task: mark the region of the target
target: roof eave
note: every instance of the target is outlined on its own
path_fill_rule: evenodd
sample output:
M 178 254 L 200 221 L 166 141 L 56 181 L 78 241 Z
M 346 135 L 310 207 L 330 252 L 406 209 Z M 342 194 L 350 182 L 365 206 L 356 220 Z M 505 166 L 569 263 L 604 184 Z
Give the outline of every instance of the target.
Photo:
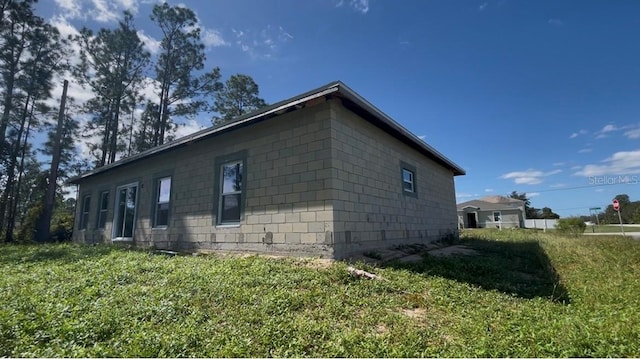
M 85 179 L 124 165 L 130 164 L 142 159 L 157 155 L 171 149 L 181 147 L 219 133 L 223 133 L 237 127 L 242 127 L 265 118 L 270 115 L 277 115 L 281 112 L 314 99 L 338 92 L 358 106 L 371 114 L 415 145 L 433 156 L 452 171 L 454 176 L 467 174 L 464 170 L 435 149 L 403 127 L 340 81 L 335 81 L 326 85 L 299 95 L 290 99 L 284 100 L 267 107 L 239 117 L 237 120 L 222 126 L 204 129 L 171 142 L 153 148 L 130 157 L 125 158 L 111 164 L 93 170 L 72 178 L 66 181 L 71 184 L 76 184 Z
M 337 81 L 319 88 L 292 98 L 242 116 L 237 120 L 222 126 L 213 128 L 208 128 L 183 137 L 165 144 L 153 148 L 130 157 L 125 158 L 113 163 L 93 170 L 72 178 L 66 181 L 71 184 L 76 184 L 82 180 L 100 173 L 153 156 L 170 149 L 180 147 L 184 145 L 198 141 L 215 134 L 225 132 L 232 128 L 245 126 L 271 114 L 276 114 L 279 112 L 308 101 L 339 91 Z
M 450 168 L 455 176 L 466 174 L 465 170 L 456 164 L 441 153 L 398 123 L 361 96 L 341 82 L 337 82 L 340 87 L 340 93 L 342 94 L 362 108 L 371 113 L 382 121 L 388 126 L 392 128 L 406 138 L 413 142 L 413 143 L 434 156 L 444 164 Z

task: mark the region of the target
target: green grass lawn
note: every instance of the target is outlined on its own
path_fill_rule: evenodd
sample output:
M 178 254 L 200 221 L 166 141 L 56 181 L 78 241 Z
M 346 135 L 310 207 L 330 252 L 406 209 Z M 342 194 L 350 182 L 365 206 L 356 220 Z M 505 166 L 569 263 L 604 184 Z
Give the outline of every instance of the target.
M 345 263 L 339 262 L 326 268 L 310 260 L 251 257 L 185 256 L 172 257 L 105 246 L 48 245 L 44 246 L 0 246 L 0 356 L 49 357 L 71 356 L 130 357 L 308 356 L 319 357 L 348 356 L 368 357 L 475 356 L 503 357 L 578 356 L 640 356 L 640 241 L 619 237 L 593 237 L 567 238 L 531 231 L 476 230 L 464 233 L 461 242 L 480 251 L 478 257 L 426 258 L 415 264 L 391 263 L 383 266 L 355 265 L 384 277 L 383 282 L 354 278 L 347 273 Z
M 605 225 L 593 226 L 589 226 L 585 229 L 585 233 L 593 233 L 591 232 L 600 233 L 620 233 L 621 231 L 620 224 L 616 225 Z M 640 227 L 635 227 L 625 226 L 624 229 L 625 233 L 640 232 Z

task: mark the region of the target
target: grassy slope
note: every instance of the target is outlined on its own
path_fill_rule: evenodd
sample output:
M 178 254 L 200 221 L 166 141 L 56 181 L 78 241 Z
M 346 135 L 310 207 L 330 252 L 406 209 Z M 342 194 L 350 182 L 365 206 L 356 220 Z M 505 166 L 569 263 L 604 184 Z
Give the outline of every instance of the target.
M 382 268 L 358 265 L 383 276 L 389 281 L 367 281 L 350 277 L 343 262 L 324 270 L 303 260 L 262 258 L 170 257 L 114 248 L 65 245 L 0 247 L 0 356 L 100 356 L 104 357 L 255 356 L 504 356 L 638 356 L 640 346 L 640 241 L 609 237 L 568 239 L 532 232 L 484 230 L 465 234 L 464 242 L 480 250 L 483 256 L 448 259 L 428 258 L 417 264 L 392 264 Z

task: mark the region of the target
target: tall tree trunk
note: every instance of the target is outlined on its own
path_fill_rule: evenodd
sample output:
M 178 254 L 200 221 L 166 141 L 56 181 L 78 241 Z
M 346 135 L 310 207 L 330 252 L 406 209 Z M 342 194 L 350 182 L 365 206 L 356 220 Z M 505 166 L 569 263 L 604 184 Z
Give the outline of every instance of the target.
M 117 98 L 114 105 L 113 112 L 113 120 L 111 126 L 111 134 L 109 148 L 110 154 L 109 159 L 109 163 L 115 162 L 117 151 L 117 144 L 119 121 L 120 107 L 121 99 Z
M 23 131 L 25 122 L 26 122 L 26 129 L 24 137 L 24 143 L 20 143 L 20 135 L 16 144 L 14 158 L 16 158 L 21 155 L 20 163 L 18 167 L 18 177 L 15 186 L 14 194 L 11 199 L 7 219 L 6 242 L 13 242 L 14 239 L 13 234 L 15 227 L 17 207 L 20 199 L 22 178 L 24 171 L 24 164 L 30 131 L 32 118 L 34 110 L 34 103 L 32 100 L 31 109 L 27 114 L 27 104 L 25 104 L 24 113 L 24 118 L 26 121 L 23 121 L 21 126 L 20 133 Z M 14 168 L 11 172 L 15 172 Z
M 2 116 L 0 120 L 0 156 L 5 152 L 5 147 L 6 131 L 9 123 L 10 115 L 13 109 L 13 93 L 15 81 L 15 71 L 10 77 L 6 79 L 5 91 L 3 105 L 3 111 Z M 13 72 L 16 66 L 12 66 L 12 70 Z
M 159 145 L 162 145 L 164 142 L 165 135 L 168 123 L 168 117 L 169 119 L 168 112 L 169 103 L 168 96 L 168 90 L 167 88 L 167 93 L 165 96 L 162 106 L 162 116 L 160 132 L 159 141 Z
M 11 113 L 13 110 L 14 90 L 16 78 L 19 68 L 19 60 L 22 56 L 25 47 L 24 38 L 26 29 L 23 29 L 21 35 L 20 41 L 16 48 L 12 48 L 12 52 L 10 62 L 7 71 L 8 76 L 5 77 L 5 88 L 2 117 L 0 119 L 0 156 L 6 151 L 5 144 L 6 136 L 6 132 L 9 122 Z M 14 34 L 16 30 L 15 28 L 16 24 L 11 23 L 11 34 Z
M 11 221 L 6 215 L 7 207 L 11 208 L 12 207 L 10 203 L 15 195 L 16 189 L 14 188 L 15 180 L 15 170 L 17 163 L 17 157 L 20 151 L 20 147 L 27 117 L 28 110 L 31 98 L 29 94 L 25 100 L 24 108 L 22 113 L 20 126 L 16 135 L 16 139 L 14 143 L 11 151 L 6 174 L 7 180 L 4 192 L 0 201 L 0 227 L 0 232 L 2 232 L 5 222 L 7 227 L 6 236 L 6 241 L 10 243 L 12 236 L 9 229 L 14 227 Z
M 63 91 L 60 104 L 59 115 L 53 150 L 51 166 L 49 176 L 49 181 L 46 193 L 44 210 L 40 219 L 40 225 L 37 234 L 37 241 L 41 242 L 45 242 L 49 240 L 50 226 L 51 219 L 55 202 L 55 195 L 57 184 L 58 167 L 60 159 L 61 145 L 61 139 L 62 135 L 66 100 L 68 84 L 68 80 L 64 80 Z

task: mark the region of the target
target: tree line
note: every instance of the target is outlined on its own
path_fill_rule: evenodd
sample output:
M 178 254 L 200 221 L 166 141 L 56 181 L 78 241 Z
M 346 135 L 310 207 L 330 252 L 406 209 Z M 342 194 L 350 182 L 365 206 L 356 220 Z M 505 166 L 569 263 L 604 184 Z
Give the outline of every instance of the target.
M 526 193 L 518 193 L 517 191 L 513 191 L 509 196 L 511 198 L 523 201 L 525 206 L 525 214 L 527 219 L 558 219 L 561 217 L 556 213 L 549 207 L 544 207 L 540 209 L 532 206 L 529 198 L 528 198 Z
M 206 68 L 206 54 L 197 17 L 190 8 L 162 3 L 154 5 L 150 19 L 161 35 L 158 54 L 151 54 L 138 34 L 132 14 L 125 11 L 115 28 L 103 28 L 95 32 L 83 27 L 77 35 L 64 38 L 56 28 L 34 12 L 35 0 L 0 0 L 0 242 L 31 241 L 36 234 L 37 224 L 45 211 L 44 199 L 54 150 L 60 155 L 55 200 L 51 223 L 51 233 L 46 233 L 47 239 L 68 237 L 73 226 L 74 199 L 65 200 L 62 185 L 67 179 L 84 171 L 103 166 L 175 139 L 180 119 L 209 114 L 213 126 L 223 124 L 243 114 L 267 105 L 260 97 L 258 85 L 249 75 L 234 74 L 223 82 L 219 67 Z M 92 96 L 84 104 L 77 104 L 69 97 L 62 121 L 59 145 L 55 147 L 57 110 L 52 104 L 58 95 L 51 92 L 62 77 L 81 85 Z M 79 155 L 77 145 L 84 142 L 90 151 L 90 159 Z M 45 143 L 36 143 L 36 135 L 46 138 Z
M 625 194 L 619 194 L 614 197 L 619 202 L 620 208 L 620 220 L 617 212 L 613 208 L 613 203 L 608 204 L 604 211 L 590 216 L 579 216 L 584 221 L 595 221 L 594 216 L 597 216 L 597 221 L 601 224 L 619 224 L 621 218 L 623 224 L 640 224 L 640 200 L 635 201 L 631 201 L 629 195 Z M 508 197 L 524 201 L 525 206 L 526 218 L 531 219 L 557 219 L 561 217 L 552 211 L 550 207 L 544 207 L 540 209 L 531 206 L 530 200 L 525 193 L 520 193 L 513 191 Z
M 600 223 L 607 224 L 619 224 L 621 218 L 623 224 L 640 224 L 640 200 L 631 201 L 629 195 L 625 194 L 619 194 L 614 198 L 618 200 L 620 207 L 620 220 L 618 217 L 618 213 L 613 208 L 613 204 L 609 204 L 602 213 L 598 214 Z

